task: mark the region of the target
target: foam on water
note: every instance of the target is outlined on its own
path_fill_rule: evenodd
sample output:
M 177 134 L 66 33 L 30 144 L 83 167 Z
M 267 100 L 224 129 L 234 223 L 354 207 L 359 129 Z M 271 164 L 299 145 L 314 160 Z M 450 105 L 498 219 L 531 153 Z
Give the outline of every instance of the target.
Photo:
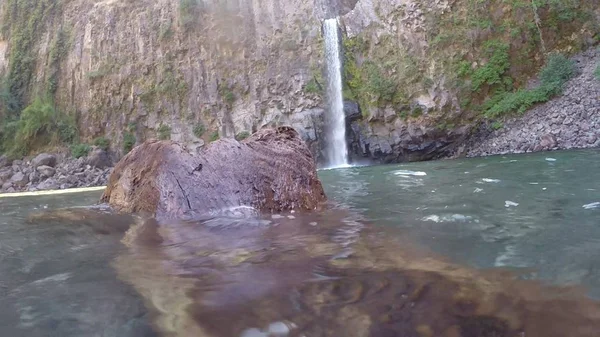
M 402 170 L 398 170 L 394 172 L 395 175 L 406 176 L 427 176 L 427 174 L 426 172 L 418 171 Z

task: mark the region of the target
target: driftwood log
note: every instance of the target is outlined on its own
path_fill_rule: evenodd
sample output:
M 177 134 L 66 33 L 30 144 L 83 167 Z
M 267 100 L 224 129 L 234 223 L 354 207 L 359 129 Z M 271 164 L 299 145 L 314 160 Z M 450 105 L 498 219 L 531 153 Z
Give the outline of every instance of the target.
M 160 219 L 191 218 L 203 214 L 247 206 L 262 212 L 279 212 L 289 210 L 313 210 L 325 201 L 326 197 L 317 175 L 315 162 L 308 148 L 293 128 L 281 127 L 275 129 L 262 130 L 241 142 L 230 139 L 223 139 L 212 143 L 197 154 L 192 154 L 182 145 L 172 141 L 150 140 L 135 148 L 117 164 L 101 199 L 120 212 L 148 214 Z

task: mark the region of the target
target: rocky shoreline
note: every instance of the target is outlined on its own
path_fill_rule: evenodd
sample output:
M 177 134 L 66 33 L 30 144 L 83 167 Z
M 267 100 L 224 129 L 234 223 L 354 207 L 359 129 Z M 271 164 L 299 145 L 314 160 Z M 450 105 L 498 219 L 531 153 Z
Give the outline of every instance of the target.
M 600 80 L 595 77 L 594 72 L 600 61 L 600 52 L 594 48 L 574 57 L 578 74 L 565 85 L 563 94 L 526 112 L 523 116 L 509 118 L 491 123 L 482 124 L 476 131 L 456 153 L 460 156 L 474 157 L 514 153 L 524 153 L 559 150 L 600 147 Z
M 407 160 L 414 161 L 441 158 L 474 157 L 520 153 L 600 147 L 600 80 L 596 78 L 594 72 L 600 61 L 600 51 L 592 49 L 573 57 L 579 74 L 566 84 L 561 95 L 528 111 L 525 115 L 481 123 L 470 135 L 464 130 L 451 139 L 441 134 L 429 140 L 430 132 L 421 132 L 415 135 L 412 129 L 404 130 L 407 141 L 420 143 L 402 156 L 390 158 L 390 162 Z M 31 159 L 9 161 L 6 157 L 0 156 L 0 193 L 46 190 L 53 190 L 106 185 L 116 159 L 115 155 L 95 146 L 86 157 L 76 159 L 65 154 L 41 154 Z M 360 113 L 359 106 L 347 106 L 348 123 L 354 125 Z M 348 141 L 353 150 L 357 143 L 351 132 Z M 440 147 L 448 147 L 451 152 L 446 157 L 444 151 L 439 151 Z
M 28 192 L 48 190 L 59 190 L 82 187 L 105 186 L 113 166 L 114 160 L 108 152 L 99 148 L 93 148 L 88 155 L 77 159 L 66 155 L 42 153 L 31 159 L 9 161 L 5 156 L 0 156 L 0 193 Z

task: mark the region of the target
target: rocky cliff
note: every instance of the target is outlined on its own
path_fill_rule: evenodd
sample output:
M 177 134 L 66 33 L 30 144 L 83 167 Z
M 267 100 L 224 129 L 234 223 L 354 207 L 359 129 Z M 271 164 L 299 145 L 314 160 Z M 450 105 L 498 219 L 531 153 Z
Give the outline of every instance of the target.
M 38 97 L 51 103 L 59 112 L 75 122 L 81 143 L 103 136 L 112 140 L 112 146 L 122 152 L 122 144 L 142 141 L 154 137 L 184 142 L 198 147 L 221 136 L 243 138 L 262 127 L 288 124 L 297 129 L 319 158 L 324 109 L 322 18 L 339 15 L 344 38 L 346 99 L 359 104 L 361 113 L 354 115 L 349 134 L 353 155 L 383 161 L 421 160 L 439 157 L 448 153 L 468 135 L 472 125 L 484 114 L 483 104 L 500 91 L 510 91 L 526 85 L 553 50 L 571 54 L 596 44 L 600 1 L 511 0 L 507 1 L 443 0 L 292 0 L 228 0 L 5 0 L 1 5 L 0 74 L 4 80 L 0 94 L 0 117 L 4 122 L 17 119 L 21 111 Z M 24 135 L 34 135 L 47 131 L 39 127 Z M 3 142 L 14 138 L 4 129 Z

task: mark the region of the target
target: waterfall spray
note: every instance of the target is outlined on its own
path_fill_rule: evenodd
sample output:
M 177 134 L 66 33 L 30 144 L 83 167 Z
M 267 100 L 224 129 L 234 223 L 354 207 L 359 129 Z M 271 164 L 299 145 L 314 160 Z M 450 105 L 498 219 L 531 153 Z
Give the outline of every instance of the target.
M 323 25 L 325 44 L 325 49 L 327 72 L 327 95 L 329 107 L 329 114 L 327 119 L 329 123 L 329 133 L 326 148 L 327 165 L 332 168 L 348 166 L 346 135 L 346 127 L 342 89 L 342 70 L 339 33 L 337 18 L 325 20 Z

